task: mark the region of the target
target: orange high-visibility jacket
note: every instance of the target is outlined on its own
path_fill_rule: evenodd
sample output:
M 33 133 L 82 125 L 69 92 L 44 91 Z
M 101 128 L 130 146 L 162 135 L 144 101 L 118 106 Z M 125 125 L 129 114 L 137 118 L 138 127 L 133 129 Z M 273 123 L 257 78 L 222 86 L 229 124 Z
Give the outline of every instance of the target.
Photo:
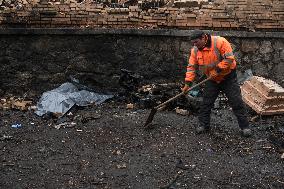
M 191 52 L 189 60 L 189 64 L 188 64 L 186 73 L 185 82 L 193 82 L 195 78 L 196 72 L 198 69 L 205 73 L 208 77 L 210 71 L 217 68 L 218 67 L 222 70 L 221 72 L 216 78 L 212 79 L 218 83 L 222 81 L 223 80 L 225 75 L 228 75 L 231 71 L 231 70 L 236 68 L 236 63 L 235 58 L 233 54 L 231 45 L 230 44 L 224 37 L 216 36 L 211 36 L 211 47 L 205 47 L 205 48 L 201 50 L 197 49 L 198 48 L 194 46 L 191 50 Z

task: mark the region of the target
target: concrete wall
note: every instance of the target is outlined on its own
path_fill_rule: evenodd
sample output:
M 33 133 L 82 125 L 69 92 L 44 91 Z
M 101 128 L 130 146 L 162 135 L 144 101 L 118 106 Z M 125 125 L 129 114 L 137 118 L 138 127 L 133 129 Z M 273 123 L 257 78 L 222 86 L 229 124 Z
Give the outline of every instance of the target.
M 108 90 L 115 90 L 118 86 L 118 79 L 121 73 L 120 69 L 127 69 L 136 73 L 142 76 L 141 84 L 157 82 L 164 82 L 183 81 L 185 71 L 187 63 L 188 53 L 191 45 L 187 39 L 191 34 L 191 30 L 116 30 L 102 29 L 98 30 L 72 29 L 52 29 L 48 30 L 40 29 L 5 29 L 0 31 L 0 49 L 1 93 L 9 93 L 22 95 L 26 93 L 31 96 L 40 94 L 45 91 L 58 86 L 62 83 L 68 81 L 70 75 L 74 76 L 84 84 L 101 91 Z M 270 78 L 284 86 L 284 35 L 280 32 L 268 32 L 264 33 L 252 32 L 210 32 L 227 37 L 232 44 L 239 64 L 237 70 L 242 71 L 248 69 L 252 69 L 254 74 Z

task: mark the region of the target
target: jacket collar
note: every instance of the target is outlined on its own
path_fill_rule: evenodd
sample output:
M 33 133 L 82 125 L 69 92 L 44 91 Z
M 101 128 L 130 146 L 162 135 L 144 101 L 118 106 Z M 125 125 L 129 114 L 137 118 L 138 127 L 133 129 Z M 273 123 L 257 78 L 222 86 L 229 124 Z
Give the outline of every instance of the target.
M 207 35 L 208 39 L 206 44 L 204 48 L 201 50 L 210 50 L 212 47 L 212 39 L 210 34 L 204 34 Z

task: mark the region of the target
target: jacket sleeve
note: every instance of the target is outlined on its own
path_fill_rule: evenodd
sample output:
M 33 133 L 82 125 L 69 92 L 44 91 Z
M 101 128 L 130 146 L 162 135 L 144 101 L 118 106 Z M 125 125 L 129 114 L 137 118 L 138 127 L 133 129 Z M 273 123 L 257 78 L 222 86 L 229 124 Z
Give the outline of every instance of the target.
M 196 58 L 197 52 L 197 48 L 195 47 L 194 46 L 191 50 L 191 51 L 188 63 L 186 72 L 185 83 L 189 83 L 193 82 L 195 78 L 196 72 L 198 66 L 197 61 L 197 56 Z
M 227 70 L 231 68 L 231 66 L 235 61 L 235 59 L 232 48 L 230 44 L 224 37 L 221 37 L 217 40 L 220 40 L 217 47 L 219 50 L 222 57 L 222 61 L 218 63 L 217 67 L 223 70 Z

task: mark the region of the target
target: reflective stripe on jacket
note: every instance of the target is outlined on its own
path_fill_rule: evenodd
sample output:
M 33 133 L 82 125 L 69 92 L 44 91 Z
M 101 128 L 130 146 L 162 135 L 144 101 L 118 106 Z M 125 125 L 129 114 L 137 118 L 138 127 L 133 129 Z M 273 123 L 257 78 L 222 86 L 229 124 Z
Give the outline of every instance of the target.
M 223 80 L 225 75 L 230 74 L 231 70 L 236 68 L 236 63 L 235 58 L 233 54 L 231 45 L 230 44 L 224 37 L 216 36 L 211 36 L 211 47 L 206 47 L 202 50 L 198 50 L 197 47 L 194 46 L 191 50 L 189 61 L 187 68 L 185 80 L 187 82 L 192 82 L 194 81 L 196 72 L 198 69 L 205 73 L 208 77 L 209 76 L 209 72 L 217 67 L 218 67 L 222 70 L 220 74 L 215 78 L 213 80 L 219 83 Z

